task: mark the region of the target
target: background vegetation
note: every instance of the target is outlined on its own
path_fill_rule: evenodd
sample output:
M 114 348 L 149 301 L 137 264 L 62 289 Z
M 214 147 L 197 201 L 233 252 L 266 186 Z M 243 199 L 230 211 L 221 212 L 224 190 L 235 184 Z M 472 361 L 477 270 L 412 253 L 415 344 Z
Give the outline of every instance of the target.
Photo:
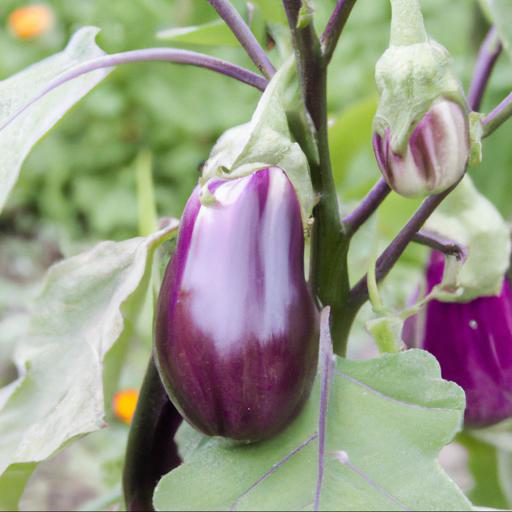
M 256 91 L 227 79 L 201 70 L 162 64 L 144 64 L 120 67 L 70 113 L 35 149 L 25 162 L 20 179 L 0 220 L 0 385 L 8 383 L 15 371 L 7 362 L 26 315 L 27 306 L 45 269 L 55 260 L 74 254 L 102 239 L 121 240 L 142 234 L 147 175 L 153 177 L 157 217 L 178 217 L 214 141 L 226 129 L 249 119 L 259 96 Z M 215 19 L 215 14 L 205 0 L 48 0 L 55 22 L 45 34 L 27 39 L 15 34 L 9 21 L 11 13 L 27 1 L 3 0 L 0 4 L 0 80 L 61 49 L 80 26 L 93 25 L 102 28 L 97 42 L 107 53 L 151 46 L 173 46 L 198 49 L 252 67 L 242 50 L 221 30 L 176 36 L 171 40 L 157 40 L 157 32 L 168 28 L 201 24 Z M 387 1 L 359 0 L 334 58 L 329 81 L 330 132 L 334 170 L 342 208 L 349 209 L 379 177 L 370 144 L 371 123 L 377 100 L 373 74 L 375 62 L 387 46 L 390 11 Z M 58 509 L 106 507 L 119 501 L 119 483 L 127 427 L 113 412 L 107 420 L 114 427 L 98 432 L 62 451 L 36 470 L 22 503 L 25 509 Z M 477 49 L 488 27 L 476 0 L 422 0 L 428 32 L 450 50 L 463 83 L 468 86 Z M 485 142 L 483 163 L 472 175 L 480 190 L 495 203 L 508 220 L 512 212 L 512 148 L 508 131 L 503 129 Z M 369 243 L 381 248 L 395 234 L 418 203 L 391 195 L 375 219 L 359 233 L 351 257 L 353 278 L 367 269 Z M 139 387 L 151 345 L 151 313 L 144 310 L 126 343 L 123 375 L 113 391 Z M 257 0 L 253 27 L 277 64 L 289 44 L 280 24 L 284 19 L 277 0 Z M 419 279 L 426 251 L 413 246 L 387 282 L 384 291 L 393 304 L 403 305 Z M 510 60 L 504 54 L 495 72 L 482 110 L 487 111 L 511 90 Z M 467 455 L 460 447 L 452 449 L 446 459 L 462 486 L 469 490 L 472 484 L 464 465 Z M 467 441 L 468 452 L 481 466 L 486 460 L 492 474 L 494 451 L 487 444 Z M 475 502 L 504 507 L 504 498 L 493 489 L 476 486 L 472 496 Z M 362 328 L 358 329 L 351 344 L 352 357 L 367 357 L 372 349 Z M 318 1 L 319 24 L 323 24 L 335 0 Z M 240 12 L 247 12 L 244 2 L 238 1 Z M 208 45 L 212 38 L 223 45 Z

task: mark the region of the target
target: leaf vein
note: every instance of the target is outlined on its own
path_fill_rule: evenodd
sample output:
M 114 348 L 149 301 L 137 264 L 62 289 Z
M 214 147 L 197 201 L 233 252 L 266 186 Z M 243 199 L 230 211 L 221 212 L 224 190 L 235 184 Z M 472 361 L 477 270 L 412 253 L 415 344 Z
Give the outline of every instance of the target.
M 435 411 L 439 411 L 448 412 L 454 410 L 447 407 L 431 407 L 429 406 L 416 404 L 401 400 L 391 396 L 385 394 L 373 388 L 367 384 L 355 378 L 350 376 L 335 368 L 334 370 L 335 374 L 348 381 L 354 384 L 363 388 L 373 394 L 387 401 L 396 403 L 409 408 L 422 410 Z
M 240 501 L 246 496 L 255 488 L 273 474 L 289 460 L 303 449 L 313 441 L 318 438 L 318 434 L 319 433 L 315 432 L 308 438 L 302 443 L 277 462 L 255 482 L 245 491 L 233 501 L 232 505 L 230 508 L 231 511 L 235 511 Z

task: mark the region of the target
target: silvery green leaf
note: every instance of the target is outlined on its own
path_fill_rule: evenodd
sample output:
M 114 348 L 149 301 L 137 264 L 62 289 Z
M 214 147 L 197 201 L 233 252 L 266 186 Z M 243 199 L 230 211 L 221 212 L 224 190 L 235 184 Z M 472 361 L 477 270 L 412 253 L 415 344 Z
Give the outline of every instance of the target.
M 26 485 L 36 466 L 36 463 L 25 463 L 21 464 L 14 464 L 10 466 L 0 479 L 0 510 L 18 510 L 18 504 Z
M 103 242 L 86 252 L 58 263 L 48 271 L 40 293 L 31 309 L 25 334 L 18 342 L 13 358 L 20 373 L 18 379 L 0 390 L 0 475 L 7 471 L 0 479 L 0 489 L 5 483 L 4 478 L 12 478 L 11 468 L 43 460 L 74 438 L 104 427 L 103 363 L 106 356 L 125 329 L 124 315 L 136 308 L 144 295 L 151 273 L 152 256 L 155 248 L 174 233 L 177 226 L 175 222 L 148 237 L 141 237 L 119 242 Z
M 432 356 L 421 350 L 411 350 L 366 361 L 351 361 L 338 358 L 332 370 L 326 418 L 325 451 L 319 452 L 319 415 L 321 395 L 320 377 L 310 399 L 297 419 L 281 434 L 269 440 L 253 444 L 233 444 L 219 438 L 201 438 L 185 423 L 176 438 L 186 462 L 162 478 L 155 492 L 154 503 L 157 510 L 312 510 L 316 495 L 319 499 L 319 510 L 471 510 L 469 502 L 441 468 L 436 459 L 441 447 L 450 442 L 456 432 L 460 429 L 465 402 L 463 392 L 456 384 L 441 380 L 439 366 Z M 318 479 L 318 467 L 323 467 L 323 479 Z
M 99 29 L 92 27 L 81 28 L 73 37 L 63 51 L 29 67 L 15 75 L 0 82 L 0 212 L 3 207 L 11 190 L 17 179 L 23 161 L 35 143 L 60 120 L 64 114 L 99 82 L 108 75 L 109 70 L 100 70 L 89 73 L 61 86 L 43 97 L 10 122 L 6 124 L 17 111 L 40 93 L 49 82 L 65 71 L 79 64 L 105 54 L 94 42 Z

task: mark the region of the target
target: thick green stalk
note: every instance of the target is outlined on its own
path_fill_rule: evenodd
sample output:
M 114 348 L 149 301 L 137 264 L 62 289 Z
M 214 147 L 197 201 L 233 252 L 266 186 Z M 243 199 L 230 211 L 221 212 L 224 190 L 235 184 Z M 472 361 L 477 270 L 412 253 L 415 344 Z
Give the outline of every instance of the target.
M 346 331 L 342 329 L 344 305 L 348 299 L 349 287 L 347 267 L 348 239 L 344 234 L 341 224 L 336 191 L 331 168 L 328 140 L 327 119 L 327 64 L 323 57 L 320 42 L 314 30 L 312 21 L 298 25 L 299 13 L 301 6 L 301 0 L 283 0 L 293 38 L 303 97 L 308 112 L 315 127 L 319 158 L 309 156 L 313 188 L 320 198 L 314 210 L 314 221 L 311 239 L 310 281 L 314 294 L 322 306 L 331 306 L 331 330 L 335 351 L 340 355 L 344 355 L 347 342 Z

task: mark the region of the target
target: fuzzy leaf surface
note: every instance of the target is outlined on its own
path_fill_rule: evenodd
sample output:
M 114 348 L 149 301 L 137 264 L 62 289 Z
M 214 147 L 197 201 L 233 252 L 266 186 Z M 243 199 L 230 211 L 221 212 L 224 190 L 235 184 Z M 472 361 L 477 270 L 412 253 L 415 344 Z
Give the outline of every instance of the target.
M 10 122 L 6 124 L 17 112 L 34 98 L 54 79 L 64 72 L 79 64 L 104 55 L 103 51 L 95 44 L 95 38 L 99 30 L 94 27 L 87 27 L 79 30 L 71 39 L 67 46 L 63 51 L 33 65 L 0 83 L 0 213 L 3 208 L 10 192 L 17 180 L 22 163 L 29 152 L 39 139 L 55 125 L 65 113 L 103 79 L 108 75 L 109 69 L 98 70 L 79 77 L 57 88 L 34 103 L 22 113 Z
M 40 293 L 33 305 L 24 337 L 18 344 L 13 357 L 20 376 L 16 380 L 0 390 L 0 475 L 8 470 L 0 480 L 0 489 L 6 485 L 4 478 L 20 480 L 29 471 L 27 464 L 44 460 L 72 439 L 104 427 L 104 359 L 125 329 L 125 315 L 128 319 L 145 293 L 151 272 L 152 255 L 155 248 L 174 233 L 178 223 L 170 223 L 167 227 L 147 237 L 140 237 L 120 242 L 103 242 L 88 251 L 55 264 L 48 272 Z
M 281 434 L 271 440 L 251 445 L 235 445 L 225 440 L 199 437 L 185 424 L 177 436 L 185 463 L 161 479 L 155 494 L 154 503 L 158 510 L 313 510 L 318 483 L 318 467 L 324 468 L 319 497 L 319 510 L 471 510 L 470 505 L 462 493 L 442 470 L 437 461 L 439 450 L 451 440 L 460 427 L 465 403 L 463 391 L 456 385 L 441 379 L 438 364 L 432 356 L 418 349 L 366 361 L 353 361 L 338 359 L 332 373 L 326 420 L 324 455 L 319 466 L 319 419 L 321 379 L 318 379 L 311 398 L 298 418 Z

